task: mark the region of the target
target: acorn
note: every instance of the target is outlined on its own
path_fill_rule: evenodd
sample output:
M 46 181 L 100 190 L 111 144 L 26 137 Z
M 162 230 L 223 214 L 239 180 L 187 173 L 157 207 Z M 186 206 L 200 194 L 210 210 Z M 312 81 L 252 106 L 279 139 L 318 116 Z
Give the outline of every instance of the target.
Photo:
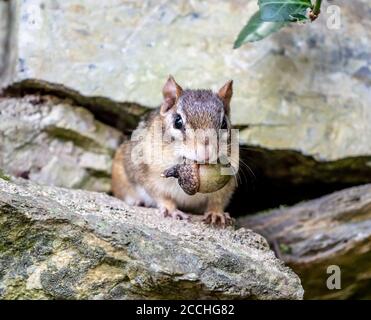
M 187 194 L 192 195 L 196 194 L 197 192 L 204 193 L 209 193 L 214 192 L 221 189 L 227 184 L 231 177 L 231 175 L 223 175 L 222 172 L 223 165 L 219 164 L 208 164 L 186 163 L 178 164 L 164 171 L 161 176 L 167 178 L 172 177 L 177 178 L 180 186 Z

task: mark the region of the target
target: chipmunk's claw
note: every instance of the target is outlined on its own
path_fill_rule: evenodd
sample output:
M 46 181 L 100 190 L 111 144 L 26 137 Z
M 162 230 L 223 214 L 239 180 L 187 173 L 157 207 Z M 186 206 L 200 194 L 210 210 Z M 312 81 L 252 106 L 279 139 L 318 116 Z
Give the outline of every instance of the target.
M 183 220 L 190 221 L 190 216 L 187 214 L 179 210 L 175 210 L 171 212 L 167 209 L 162 209 L 161 211 L 164 217 L 169 217 L 178 220 Z
M 229 213 L 225 212 L 207 212 L 204 214 L 203 221 L 204 223 L 209 224 L 213 226 L 224 228 L 225 228 L 234 224 L 234 220 L 230 217 Z

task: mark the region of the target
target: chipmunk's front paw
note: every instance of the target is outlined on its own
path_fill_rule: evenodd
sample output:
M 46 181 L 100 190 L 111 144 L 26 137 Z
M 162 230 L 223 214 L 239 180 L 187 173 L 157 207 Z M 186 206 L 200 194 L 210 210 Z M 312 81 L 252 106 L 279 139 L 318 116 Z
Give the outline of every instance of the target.
M 207 212 L 204 214 L 203 221 L 204 223 L 219 227 L 225 228 L 225 227 L 233 225 L 234 221 L 233 220 L 227 212 Z
M 170 211 L 167 209 L 162 209 L 161 211 L 164 217 L 171 217 L 171 218 L 179 220 L 183 220 L 190 221 L 190 216 L 187 214 L 179 210 Z

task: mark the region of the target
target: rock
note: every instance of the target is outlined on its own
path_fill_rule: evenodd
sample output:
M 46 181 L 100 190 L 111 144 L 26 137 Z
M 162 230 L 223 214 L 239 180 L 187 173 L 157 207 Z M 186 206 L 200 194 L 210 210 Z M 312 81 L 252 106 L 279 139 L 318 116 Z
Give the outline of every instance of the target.
M 9 20 L 9 16 L 8 5 L 4 1 L 0 1 L 0 76 L 1 76 L 6 65 L 5 57 L 8 56 L 7 48 L 5 44 L 6 44 L 8 39 L 7 39 L 9 35 L 9 26 L 8 24 Z
M 126 206 L 124 202 L 101 193 L 42 186 L 20 179 L 0 180 L 0 298 L 5 299 L 135 299 L 198 299 L 202 298 L 227 299 L 302 299 L 303 293 L 299 278 L 279 260 L 274 255 L 263 238 L 249 230 L 213 229 L 198 221 L 190 223 L 160 217 L 157 210 Z
M 314 299 L 371 299 L 369 287 L 371 279 L 371 183 L 363 186 L 346 189 L 318 199 L 298 204 L 292 207 L 273 210 L 264 214 L 240 218 L 239 225 L 250 228 L 267 238 L 277 253 L 301 278 L 305 292 L 305 298 Z M 341 277 L 341 290 L 329 290 L 326 285 L 328 279 L 333 272 L 327 273 L 327 268 L 333 265 L 340 267 Z
M 110 190 L 110 176 L 113 152 L 122 140 L 122 135 L 119 131 L 97 121 L 91 113 L 85 109 L 71 104 L 66 100 L 62 100 L 46 96 L 42 97 L 31 95 L 21 98 L 14 98 L 4 97 L 0 99 L 0 168 L 14 175 L 23 177 L 44 184 L 76 188 L 83 188 L 91 190 L 106 192 Z
M 48 2 L 42 0 L 14 1 L 1 2 L 0 8 L 5 27 L 0 32 L 0 39 L 7 39 L 7 52 L 2 54 L 6 67 L 0 75 L 0 86 L 42 87 L 55 88 L 60 91 L 76 90 L 75 96 L 105 98 L 102 108 L 118 107 L 107 102 L 114 101 L 130 102 L 138 105 L 154 107 L 160 104 L 162 85 L 170 72 L 184 86 L 217 88 L 229 78 L 235 79 L 235 94 L 232 100 L 232 121 L 244 129 L 240 136 L 242 142 L 272 149 L 294 149 L 322 160 L 335 160 L 340 158 L 371 154 L 370 135 L 371 110 L 368 106 L 371 100 L 370 77 L 371 28 L 371 22 L 363 17 L 370 9 L 368 0 L 357 0 L 352 6 L 341 5 L 339 30 L 334 27 L 330 3 L 324 3 L 320 17 L 314 23 L 289 27 L 260 42 L 249 44 L 237 50 L 232 50 L 233 42 L 244 25 L 257 9 L 257 0 L 243 1 L 165 1 L 124 2 L 113 0 L 78 3 L 72 0 L 57 0 Z M 134 109 L 126 105 L 122 110 L 130 108 L 129 115 Z M 115 116 L 123 113 L 115 110 Z M 121 122 L 129 117 L 120 117 Z

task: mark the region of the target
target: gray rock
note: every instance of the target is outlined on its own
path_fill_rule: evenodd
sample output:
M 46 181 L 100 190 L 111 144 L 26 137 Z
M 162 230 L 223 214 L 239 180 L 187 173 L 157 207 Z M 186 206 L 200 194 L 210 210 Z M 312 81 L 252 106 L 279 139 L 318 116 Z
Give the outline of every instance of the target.
M 69 101 L 52 98 L 47 96 L 41 97 L 34 95 L 30 95 L 22 98 L 12 98 L 6 97 L 0 98 L 0 167 L 5 171 L 17 176 L 21 176 L 43 184 L 53 185 L 76 188 L 83 188 L 96 191 L 110 191 L 110 176 L 113 153 L 123 137 L 120 132 L 97 121 L 91 113 L 85 109 L 77 106 L 71 105 Z
M 331 12 L 327 13 L 328 3 L 324 3 L 321 16 L 312 24 L 287 28 L 260 42 L 249 44 L 237 50 L 232 50 L 233 42 L 241 28 L 257 9 L 256 0 L 244 1 L 161 1 L 124 2 L 112 0 L 102 2 L 97 0 L 80 3 L 70 0 L 43 1 L 39 0 L 1 2 L 0 9 L 3 19 L 0 40 L 7 39 L 7 50 L 1 54 L 4 67 L 0 75 L 0 86 L 19 84 L 23 86 L 54 86 L 61 90 L 69 88 L 84 96 L 99 96 L 116 101 L 131 102 L 150 107 L 157 106 L 161 100 L 161 88 L 168 74 L 172 73 L 181 84 L 192 87 L 211 87 L 215 89 L 231 77 L 235 80 L 235 94 L 232 107 L 232 116 L 235 124 L 245 128 L 241 133 L 242 142 L 274 149 L 294 149 L 322 160 L 334 160 L 345 157 L 371 154 L 370 135 L 371 110 L 369 106 L 371 99 L 369 66 L 371 47 L 371 21 L 365 18 L 370 9 L 368 0 L 360 0 L 348 5 L 341 4 L 341 28 L 331 29 Z
M 8 23 L 9 21 L 9 17 L 8 4 L 1 0 L 0 5 L 0 75 L 1 77 L 3 71 L 5 68 L 5 58 L 8 54 L 8 49 L 6 44 L 8 39 L 7 39 L 9 35 L 9 27 Z
M 42 186 L 20 179 L 0 180 L 0 297 L 4 299 L 40 299 L 132 299 L 136 298 L 151 299 L 197 299 L 202 298 L 225 299 L 302 299 L 303 293 L 299 278 L 270 252 L 264 238 L 246 229 L 235 231 L 231 229 L 217 230 L 204 225 L 195 218 L 193 223 L 160 218 L 158 210 L 130 207 L 119 200 L 100 193 Z

